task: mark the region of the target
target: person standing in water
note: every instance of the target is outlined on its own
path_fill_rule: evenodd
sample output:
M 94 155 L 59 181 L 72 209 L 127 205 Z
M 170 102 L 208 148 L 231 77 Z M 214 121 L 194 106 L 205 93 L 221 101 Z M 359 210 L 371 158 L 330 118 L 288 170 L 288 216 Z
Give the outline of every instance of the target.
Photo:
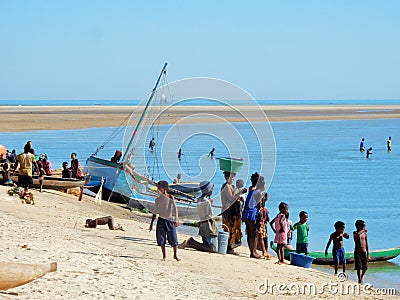
M 215 153 L 214 155 L 215 149 L 216 148 L 211 148 L 213 149 L 209 152 L 208 157 L 214 158 L 214 157 Z
M 181 156 L 184 154 L 182 154 L 182 150 L 180 147 L 177 154 L 178 154 L 178 160 L 181 160 Z
M 387 149 L 390 153 L 391 149 L 391 137 L 390 135 L 387 141 Z
M 153 137 L 150 142 L 149 145 L 150 152 L 151 151 L 153 151 L 155 146 L 155 142 L 154 137 Z
M 359 149 L 361 152 L 365 151 L 364 138 L 361 139 L 363 140 L 361 140 Z
M 369 158 L 372 153 L 372 147 L 368 148 L 367 151 L 366 158 Z

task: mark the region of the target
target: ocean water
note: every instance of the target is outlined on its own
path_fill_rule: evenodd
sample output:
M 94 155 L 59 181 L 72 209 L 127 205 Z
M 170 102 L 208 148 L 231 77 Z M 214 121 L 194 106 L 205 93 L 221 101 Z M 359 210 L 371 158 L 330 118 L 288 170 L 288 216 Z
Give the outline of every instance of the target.
M 378 120 L 312 121 L 275 123 L 271 124 L 275 136 L 276 152 L 276 165 L 273 178 L 268 191 L 270 196 L 267 206 L 272 218 L 277 214 L 279 202 L 284 201 L 289 204 L 290 218 L 296 223 L 299 211 L 304 210 L 309 213 L 310 237 L 310 250 L 324 250 L 330 233 L 334 231 L 333 225 L 338 219 L 346 223 L 346 231 L 350 233 L 355 230 L 354 223 L 357 219 L 364 219 L 367 224 L 370 249 L 380 249 L 400 246 L 400 211 L 398 202 L 400 191 L 400 139 L 398 135 L 400 124 L 400 119 Z M 70 153 L 77 152 L 82 164 L 116 129 L 112 128 L 95 128 L 93 129 L 49 131 L 35 131 L 11 133 L 0 132 L 0 143 L 20 152 L 26 141 L 32 140 L 37 153 L 46 153 L 52 162 L 54 168 L 60 168 L 63 161 L 69 161 Z M 217 191 L 224 181 L 216 161 L 206 156 L 212 147 L 216 147 L 216 156 L 226 156 L 230 153 L 225 143 L 214 136 L 200 134 L 184 139 L 182 161 L 177 161 L 176 155 L 179 145 L 175 144 L 171 153 L 164 158 L 169 179 L 161 167 L 160 176 L 169 180 L 179 172 L 184 172 L 184 179 L 195 178 L 205 170 L 210 174 L 213 181 Z M 371 264 L 365 280 L 375 286 L 400 288 L 400 257 L 389 262 L 380 264 Z M 260 147 L 247 131 L 247 124 L 238 123 L 234 126 L 242 131 L 244 140 L 250 157 L 260 158 Z M 115 150 L 121 147 L 123 131 L 117 134 L 116 140 L 110 141 L 99 153 L 99 157 L 110 158 Z M 373 154 L 369 160 L 358 150 L 359 142 L 364 136 L 366 147 L 373 147 Z M 344 246 L 347 251 L 352 251 L 354 246 L 352 239 L 344 241 Z M 392 152 L 386 152 L 386 142 L 388 136 L 392 136 Z M 316 267 L 327 272 L 334 272 L 330 267 Z M 349 265 L 350 278 L 354 278 L 354 273 Z M 168 127 L 161 127 L 160 132 L 168 132 Z M 251 172 L 258 171 L 250 165 Z M 168 142 L 174 143 L 173 139 Z
M 134 99 L 128 100 L 94 100 L 96 99 L 88 100 L 69 100 L 57 99 L 55 100 L 0 100 L 0 106 L 55 106 L 132 106 L 140 104 L 141 100 Z M 400 105 L 400 99 L 391 99 L 387 100 L 379 99 L 357 100 L 279 100 L 263 100 L 257 99 L 256 101 L 261 105 Z M 199 99 L 194 104 L 193 100 L 189 103 L 182 103 L 179 105 L 197 105 L 201 106 L 205 105 L 212 106 L 218 105 L 215 101 L 204 99 Z M 234 105 L 249 105 L 249 102 L 244 100 L 243 101 L 237 100 Z

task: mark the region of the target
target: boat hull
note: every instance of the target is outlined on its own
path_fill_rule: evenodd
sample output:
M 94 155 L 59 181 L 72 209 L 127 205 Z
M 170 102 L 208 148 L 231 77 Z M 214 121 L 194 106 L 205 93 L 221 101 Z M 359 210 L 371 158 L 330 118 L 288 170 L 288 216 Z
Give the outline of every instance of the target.
M 79 179 L 71 178 L 64 178 L 53 176 L 44 176 L 43 181 L 43 187 L 44 189 L 65 190 L 80 187 L 78 188 L 83 188 L 84 185 L 84 181 Z M 33 187 L 38 188 L 40 187 L 39 179 L 37 175 L 32 176 L 33 182 Z M 12 179 L 14 183 L 18 184 L 18 177 L 19 176 L 15 175 L 10 178 Z
M 367 262 L 375 262 L 386 261 L 394 258 L 400 255 L 400 247 L 393 248 L 378 250 L 374 250 L 370 251 L 370 258 Z M 309 253 L 309 257 L 310 256 L 315 258 L 312 264 L 323 265 L 334 265 L 331 251 L 326 257 L 324 251 L 314 251 Z M 346 264 L 354 264 L 354 252 L 346 252 Z M 290 252 L 295 252 L 295 250 L 291 250 L 285 249 L 285 254 L 284 252 L 285 259 L 290 260 Z M 270 245 L 272 250 L 276 251 L 276 246 L 271 241 Z
M 87 160 L 85 168 L 89 173 L 91 177 L 91 180 L 88 184 L 90 191 L 97 192 L 99 188 L 99 184 L 94 184 L 101 181 L 102 176 L 104 180 L 102 195 L 103 200 L 109 200 L 121 203 L 127 203 L 130 208 L 136 208 L 140 209 L 147 208 L 151 213 L 154 209 L 154 201 L 157 196 L 157 190 L 155 186 L 140 193 L 133 191 L 130 186 L 133 181 L 144 182 L 148 179 L 137 173 L 128 181 L 127 179 L 121 163 L 117 163 L 91 156 Z M 192 220 L 198 220 L 198 215 L 196 206 L 193 201 L 187 200 L 179 201 L 178 194 L 176 197 L 176 201 L 179 217 Z M 190 187 L 190 190 L 196 190 L 196 187 Z

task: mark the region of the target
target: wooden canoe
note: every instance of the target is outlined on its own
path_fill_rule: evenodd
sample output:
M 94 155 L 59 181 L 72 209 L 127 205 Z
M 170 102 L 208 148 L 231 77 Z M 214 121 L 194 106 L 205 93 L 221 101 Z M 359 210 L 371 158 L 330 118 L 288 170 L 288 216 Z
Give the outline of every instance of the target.
M 79 179 L 73 178 L 63 178 L 55 176 L 44 176 L 43 183 L 43 188 L 45 189 L 64 190 L 78 187 L 83 188 L 85 181 Z M 38 188 L 40 187 L 38 176 L 34 174 L 33 179 L 33 187 Z M 18 177 L 19 176 L 15 175 L 10 178 L 15 182 L 13 183 L 18 183 Z
M 57 263 L 55 262 L 47 264 L 28 264 L 8 262 L 0 262 L 0 290 L 5 290 L 22 285 L 23 285 L 43 276 L 50 272 L 55 272 L 57 269 Z
M 400 247 L 395 248 L 391 248 L 378 250 L 371 250 L 369 254 L 371 259 L 367 262 L 373 262 L 386 261 L 394 258 L 400 255 Z M 328 256 L 325 256 L 325 251 L 312 251 L 308 255 L 315 258 L 312 264 L 325 265 L 334 265 L 332 256 L 332 252 L 328 252 Z M 354 264 L 354 252 L 346 252 L 346 264 Z M 291 250 L 285 249 L 284 255 L 286 260 L 290 260 L 290 252 L 295 252 L 295 250 Z M 270 245 L 271 249 L 276 252 L 276 248 L 275 244 L 271 241 Z

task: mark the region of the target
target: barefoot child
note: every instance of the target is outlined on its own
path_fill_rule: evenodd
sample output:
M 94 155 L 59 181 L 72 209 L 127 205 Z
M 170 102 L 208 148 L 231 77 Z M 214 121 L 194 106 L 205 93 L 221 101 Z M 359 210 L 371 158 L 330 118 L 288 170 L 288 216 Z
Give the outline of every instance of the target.
M 173 196 L 168 194 L 168 182 L 164 181 L 158 181 L 157 186 L 159 193 L 159 197 L 156 198 L 153 213 L 152 219 L 150 224 L 149 231 L 152 231 L 153 223 L 156 218 L 158 213 L 159 217 L 157 223 L 156 230 L 157 244 L 161 247 L 163 258 L 163 260 L 166 260 L 166 248 L 165 250 L 166 239 L 168 239 L 168 243 L 173 247 L 174 257 L 177 261 L 181 260 L 177 257 L 177 251 L 178 241 L 176 232 L 176 228 L 179 224 L 178 217 L 178 211 Z M 175 215 L 175 219 L 173 218 L 173 214 Z
M 337 221 L 334 225 L 336 231 L 331 234 L 325 250 L 325 256 L 329 255 L 328 254 L 328 249 L 332 241 L 333 241 L 332 255 L 335 266 L 335 275 L 337 275 L 339 262 L 340 263 L 342 263 L 343 267 L 343 273 L 347 272 L 346 271 L 346 260 L 345 251 L 343 245 L 343 238 L 349 239 L 349 234 L 344 232 L 345 228 L 345 224 L 341 221 Z
M 355 244 L 354 256 L 355 266 L 355 270 L 357 270 L 358 283 L 362 283 L 363 278 L 368 268 L 367 263 L 369 259 L 369 253 L 367 235 L 366 223 L 362 220 L 357 220 L 355 224 L 357 231 L 353 231 L 353 236 Z
M 296 245 L 296 253 L 303 253 L 307 256 L 309 252 L 308 247 L 308 238 L 309 226 L 307 223 L 308 217 L 308 213 L 302 210 L 299 214 L 300 221 L 295 224 L 294 224 L 293 228 L 296 229 L 297 236 Z
M 272 228 L 275 233 L 275 237 L 274 241 L 277 245 L 277 249 L 276 250 L 278 257 L 278 264 L 285 263 L 284 260 L 284 248 L 287 243 L 287 234 L 288 230 L 287 225 L 286 215 L 288 211 L 288 204 L 281 202 L 279 205 L 279 210 L 280 212 L 274 219 L 271 223 L 274 221 L 274 224 L 270 224 Z

